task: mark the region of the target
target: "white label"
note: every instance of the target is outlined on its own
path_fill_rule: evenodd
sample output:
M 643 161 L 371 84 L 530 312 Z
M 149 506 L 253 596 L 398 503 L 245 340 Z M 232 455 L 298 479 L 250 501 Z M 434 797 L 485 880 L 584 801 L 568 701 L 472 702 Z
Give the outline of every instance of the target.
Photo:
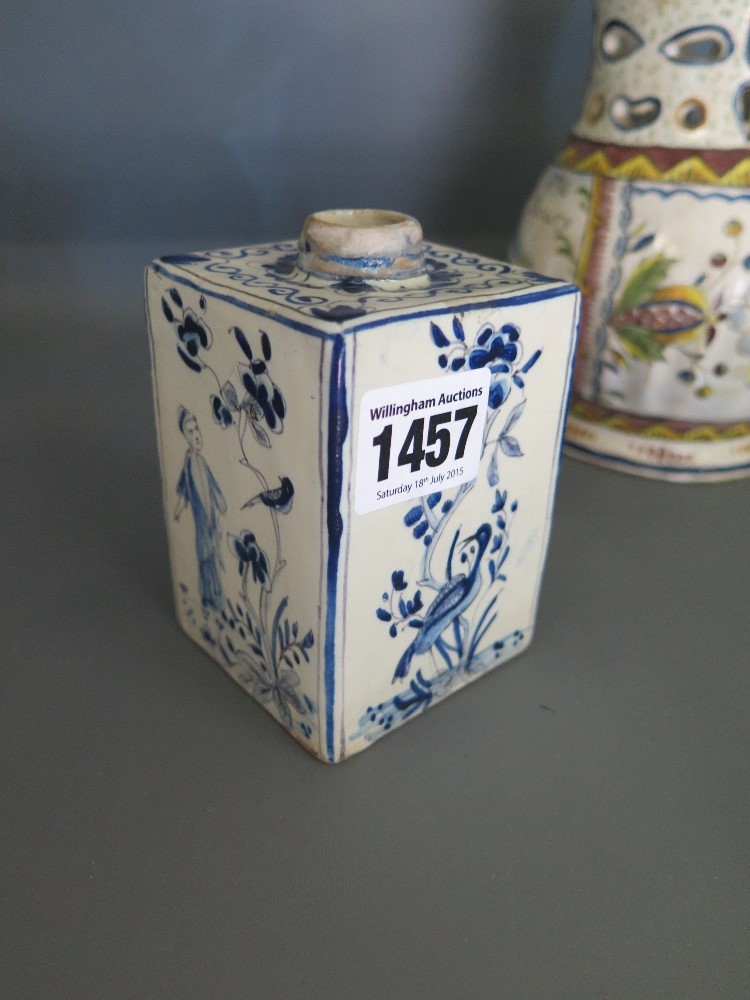
M 355 510 L 360 515 L 473 480 L 477 475 L 482 450 L 490 377 L 489 369 L 476 370 L 371 390 L 365 393 L 361 402 L 356 468 Z

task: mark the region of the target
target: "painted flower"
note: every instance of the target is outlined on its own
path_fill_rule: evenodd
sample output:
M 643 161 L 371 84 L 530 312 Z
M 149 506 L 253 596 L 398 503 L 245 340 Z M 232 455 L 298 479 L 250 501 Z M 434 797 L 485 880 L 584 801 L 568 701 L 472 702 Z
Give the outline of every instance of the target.
M 262 703 L 272 702 L 279 716 L 287 727 L 292 727 L 292 709 L 299 715 L 305 715 L 306 708 L 296 690 L 300 682 L 298 673 L 291 667 L 274 665 L 270 671 L 262 664 L 253 663 L 249 656 L 243 651 L 236 654 L 245 667 L 252 695 Z
M 711 311 L 705 295 L 698 287 L 680 285 L 669 285 L 655 290 L 648 298 L 614 314 L 608 322 L 614 328 L 627 352 L 633 357 L 651 361 L 664 360 L 663 348 L 672 344 L 695 340 L 707 331 Z
M 231 539 L 235 553 L 239 561 L 239 571 L 242 577 L 248 569 L 252 574 L 253 581 L 269 589 L 270 583 L 268 558 L 258 543 L 253 532 L 246 531 L 239 536 L 232 536 Z
M 211 332 L 205 323 L 190 309 L 186 309 L 183 314 L 182 320 L 177 322 L 176 331 L 180 344 L 190 358 L 195 359 L 201 349 L 207 349 L 211 346 L 212 340 Z
M 204 365 L 199 355 L 200 349 L 207 349 L 211 346 L 212 338 L 210 329 L 196 314 L 193 310 L 184 308 L 182 296 L 176 287 L 171 287 L 161 299 L 163 313 L 168 322 L 174 325 L 178 339 L 177 351 L 182 360 L 191 371 L 202 372 Z M 206 305 L 204 297 L 200 296 L 200 308 L 205 311 Z
M 488 397 L 488 405 L 493 409 L 497 409 L 504 403 L 511 391 L 511 384 L 509 379 L 500 377 L 496 379 L 491 383 Z
M 223 428 L 230 427 L 233 423 L 233 415 L 220 396 L 214 394 L 210 398 L 213 420 Z
M 263 263 L 262 266 L 269 274 L 278 277 L 287 277 L 295 272 L 298 258 L 296 253 L 282 255 L 275 260 L 268 263 Z
M 361 294 L 370 291 L 374 291 L 373 286 L 361 278 L 353 276 L 348 276 L 332 283 L 331 287 L 339 291 L 349 294 Z
M 251 420 L 264 422 L 273 433 L 280 434 L 283 428 L 283 420 L 286 414 L 286 405 L 282 394 L 270 377 L 264 360 L 256 359 L 249 364 L 240 366 L 240 377 L 247 394 L 243 405 Z
M 494 373 L 509 373 L 512 365 L 520 359 L 521 347 L 519 342 L 520 330 L 513 324 L 504 324 L 497 332 L 490 324 L 486 324 L 480 330 L 468 357 L 468 369 L 476 369 L 487 367 Z
M 262 358 L 256 357 L 246 336 L 240 328 L 234 327 L 231 331 L 249 363 L 239 365 L 239 375 L 247 394 L 242 403 L 242 408 L 247 414 L 256 437 L 263 445 L 268 446 L 266 435 L 260 432 L 259 423 L 264 422 L 273 433 L 281 433 L 286 412 L 286 404 L 280 390 L 271 379 L 267 365 L 271 360 L 272 350 L 270 339 L 264 331 L 260 333 Z
M 432 287 L 443 287 L 455 284 L 461 280 L 462 276 L 461 272 L 455 269 L 451 269 L 444 261 L 440 261 L 434 258 L 426 257 L 425 262 L 427 277 Z

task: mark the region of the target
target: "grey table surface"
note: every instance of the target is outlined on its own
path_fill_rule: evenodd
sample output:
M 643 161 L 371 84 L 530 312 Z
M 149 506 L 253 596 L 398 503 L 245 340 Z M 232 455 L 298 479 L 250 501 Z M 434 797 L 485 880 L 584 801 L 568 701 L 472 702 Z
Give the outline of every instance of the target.
M 330 768 L 309 757 L 179 630 L 172 610 L 141 296 L 142 265 L 155 253 L 179 246 L 0 247 L 2 325 L 2 617 L 0 736 L 0 996 L 10 998 L 589 998 L 750 998 L 750 649 L 750 481 L 708 486 L 666 485 L 564 461 L 535 641 L 527 652 L 345 764 Z

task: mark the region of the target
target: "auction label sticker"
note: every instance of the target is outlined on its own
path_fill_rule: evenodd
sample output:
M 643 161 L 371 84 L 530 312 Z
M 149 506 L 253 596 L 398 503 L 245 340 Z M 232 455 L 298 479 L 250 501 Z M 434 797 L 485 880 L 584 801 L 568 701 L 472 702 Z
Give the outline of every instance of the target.
M 490 378 L 490 370 L 482 369 L 371 390 L 365 393 L 361 403 L 356 465 L 355 511 L 364 514 L 473 480 L 477 475 L 482 452 Z

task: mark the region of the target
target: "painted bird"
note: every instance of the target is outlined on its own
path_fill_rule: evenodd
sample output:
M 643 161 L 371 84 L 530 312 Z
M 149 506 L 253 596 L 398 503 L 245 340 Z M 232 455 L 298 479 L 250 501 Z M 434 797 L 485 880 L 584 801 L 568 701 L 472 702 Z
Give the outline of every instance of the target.
M 413 656 L 427 652 L 435 645 L 442 643 L 441 634 L 474 600 L 480 588 L 479 568 L 482 557 L 490 541 L 492 530 L 489 524 L 483 523 L 475 534 L 466 539 L 461 545 L 462 549 L 475 541 L 477 546 L 473 564 L 468 574 L 450 575 L 451 559 L 458 535 L 454 539 L 448 561 L 449 571 L 449 579 L 442 587 L 425 615 L 422 626 L 416 637 L 403 654 L 395 670 L 393 681 L 407 676 Z
M 248 509 L 259 503 L 274 509 L 280 513 L 286 513 L 291 509 L 294 492 L 294 488 L 291 480 L 287 477 L 280 477 L 280 486 L 276 488 L 260 492 L 243 504 L 241 509 Z

